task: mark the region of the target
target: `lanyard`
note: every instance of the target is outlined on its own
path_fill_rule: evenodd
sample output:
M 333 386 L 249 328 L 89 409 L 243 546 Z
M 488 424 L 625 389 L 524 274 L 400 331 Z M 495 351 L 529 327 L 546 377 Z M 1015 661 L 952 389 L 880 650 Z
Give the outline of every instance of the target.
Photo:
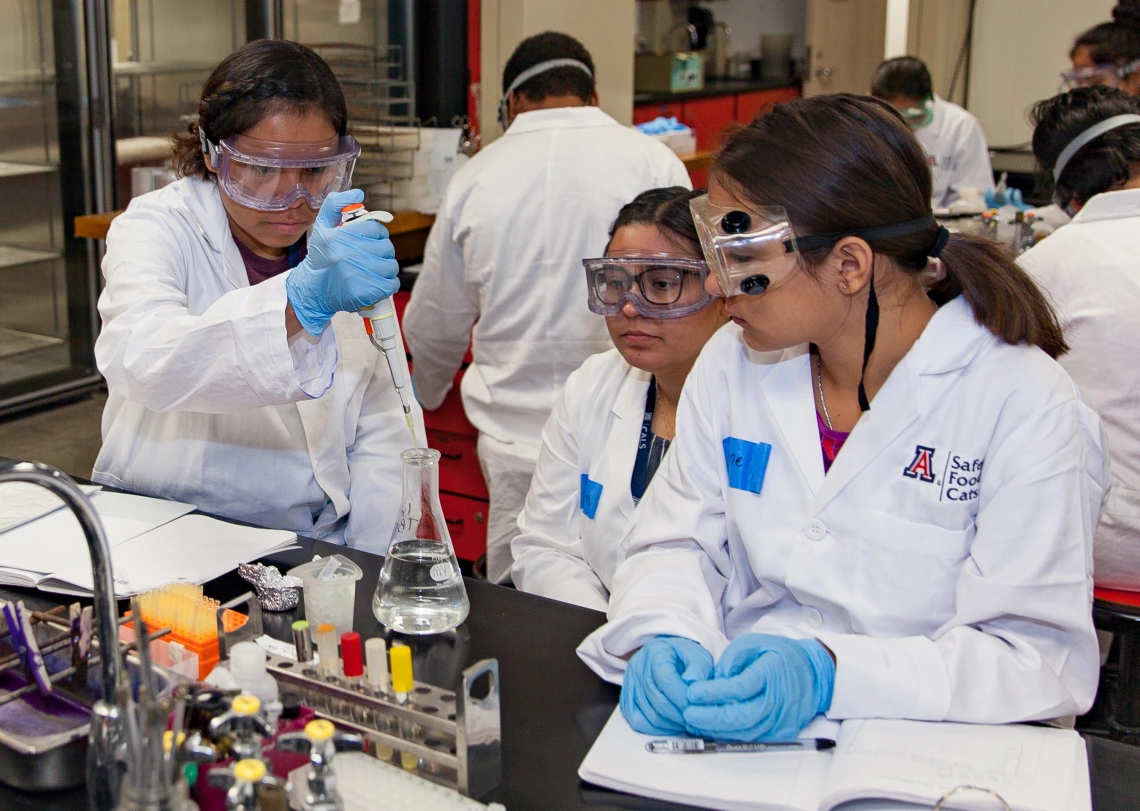
M 659 438 L 652 433 L 652 423 L 654 414 L 656 397 L 656 382 L 653 378 L 648 387 L 645 410 L 640 433 L 636 458 L 631 479 L 631 492 L 635 505 L 639 503 L 669 446 L 669 441 Z

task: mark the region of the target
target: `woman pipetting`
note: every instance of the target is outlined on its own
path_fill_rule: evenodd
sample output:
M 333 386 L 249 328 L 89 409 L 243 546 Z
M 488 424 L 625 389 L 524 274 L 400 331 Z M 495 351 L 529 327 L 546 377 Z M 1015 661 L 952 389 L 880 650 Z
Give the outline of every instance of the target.
M 590 310 L 604 316 L 615 349 L 591 357 L 569 377 L 562 396 L 544 429 L 542 447 L 526 505 L 518 521 L 521 534 L 512 542 L 514 584 L 521 590 L 605 611 L 621 538 L 673 438 L 677 403 L 686 377 L 706 341 L 726 323 L 723 300 L 713 298 L 704 287 L 708 272 L 688 204 L 694 193 L 680 186 L 646 191 L 622 208 L 612 227 L 605 258 L 585 260 Z
M 930 214 L 931 174 L 923 151 L 899 115 L 876 99 L 839 95 L 788 102 L 736 133 L 718 156 L 708 196 L 692 203 L 715 294 L 727 296 L 727 311 L 740 328 L 715 334 L 690 373 L 678 410 L 675 441 L 623 543 L 605 625 L 585 640 L 578 652 L 604 678 L 623 681 L 621 708 L 637 731 L 747 740 L 791 738 L 818 712 L 835 719 L 869 717 L 1000 723 L 1068 715 L 1088 709 L 1097 686 L 1098 654 L 1091 616 L 1091 542 L 1108 476 L 1100 423 L 1053 357 L 1066 349 L 1056 318 L 1036 286 L 997 245 L 940 229 Z
M 208 512 L 384 553 L 396 515 L 401 485 L 399 452 L 411 444 L 401 405 L 382 357 L 369 342 L 356 311 L 390 295 L 398 288 L 393 248 L 382 225 L 372 220 L 340 226 L 340 207 L 363 201 L 362 192 L 348 189 L 359 146 L 346 132 L 346 99 L 328 65 L 313 50 L 293 42 L 260 39 L 229 55 L 205 82 L 195 124 L 175 144 L 175 165 L 183 179 L 137 199 L 111 225 L 103 267 L 106 285 L 98 304 L 103 323 L 95 354 L 110 391 L 103 418 L 103 443 L 92 478 L 129 491 L 189 502 Z M 417 407 L 414 418 L 422 435 L 422 417 Z

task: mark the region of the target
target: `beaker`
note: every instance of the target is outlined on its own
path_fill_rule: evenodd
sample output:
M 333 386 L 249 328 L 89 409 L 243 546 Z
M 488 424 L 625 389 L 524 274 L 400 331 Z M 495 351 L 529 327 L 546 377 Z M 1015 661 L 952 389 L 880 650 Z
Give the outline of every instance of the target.
M 439 500 L 438 479 L 440 453 L 434 449 L 405 450 L 401 455 L 403 463 L 403 485 L 402 508 L 396 523 L 372 604 L 374 616 L 386 627 L 405 634 L 431 634 L 450 630 L 462 623 L 469 613 L 469 602 Z

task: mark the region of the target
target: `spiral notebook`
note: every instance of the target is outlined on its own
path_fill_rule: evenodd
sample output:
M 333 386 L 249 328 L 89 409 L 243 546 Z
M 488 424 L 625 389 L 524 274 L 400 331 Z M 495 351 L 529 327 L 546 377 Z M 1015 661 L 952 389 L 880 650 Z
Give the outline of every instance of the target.
M 739 754 L 652 754 L 644 746 L 656 737 L 635 733 L 616 709 L 578 770 L 582 780 L 614 790 L 699 807 L 729 811 L 870 811 L 931 808 L 945 793 L 960 785 L 985 786 L 999 793 L 1013 811 L 1090 811 L 1091 796 L 1085 743 L 1075 731 L 1028 725 L 978 725 L 871 719 L 834 723 L 819 717 L 802 735 L 806 737 L 832 737 L 838 742 L 835 750 Z M 958 793 L 947 808 L 987 811 L 1001 807 L 992 797 L 979 793 Z

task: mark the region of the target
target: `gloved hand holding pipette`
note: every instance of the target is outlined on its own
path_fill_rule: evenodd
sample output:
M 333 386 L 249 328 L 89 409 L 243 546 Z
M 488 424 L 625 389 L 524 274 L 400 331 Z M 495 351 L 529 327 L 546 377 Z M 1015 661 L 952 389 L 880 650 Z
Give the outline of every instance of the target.
M 400 288 L 396 277 L 400 267 L 394 258 L 394 249 L 384 226 L 374 217 L 341 229 L 341 208 L 363 202 L 363 192 L 357 189 L 327 195 L 309 237 L 307 256 L 286 278 L 286 295 L 302 327 L 312 335 L 321 335 L 336 311 L 354 312 L 388 298 Z

